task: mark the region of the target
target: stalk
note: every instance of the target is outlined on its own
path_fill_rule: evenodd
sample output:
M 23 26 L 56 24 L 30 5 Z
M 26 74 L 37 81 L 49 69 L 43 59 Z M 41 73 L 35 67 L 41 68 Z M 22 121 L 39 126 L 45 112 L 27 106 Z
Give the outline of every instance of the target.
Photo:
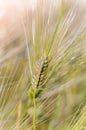
M 37 111 L 36 102 L 36 96 L 35 98 L 36 94 L 36 91 L 34 89 L 33 98 L 33 130 L 36 130 L 36 115 Z

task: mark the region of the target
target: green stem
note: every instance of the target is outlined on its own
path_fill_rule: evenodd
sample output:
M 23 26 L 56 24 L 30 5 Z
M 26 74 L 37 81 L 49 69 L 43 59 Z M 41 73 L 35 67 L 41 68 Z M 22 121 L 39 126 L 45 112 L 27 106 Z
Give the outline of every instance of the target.
M 36 130 L 36 100 L 35 96 L 36 94 L 34 89 L 33 98 L 33 104 L 34 105 L 33 108 L 34 106 L 33 110 L 34 108 L 33 112 L 34 110 L 33 115 L 33 130 Z

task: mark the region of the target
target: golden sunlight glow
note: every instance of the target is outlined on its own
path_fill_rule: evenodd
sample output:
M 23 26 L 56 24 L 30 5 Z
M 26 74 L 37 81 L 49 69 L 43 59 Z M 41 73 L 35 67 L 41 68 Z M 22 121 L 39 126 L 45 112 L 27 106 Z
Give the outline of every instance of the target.
M 5 13 L 6 9 L 6 4 L 7 4 L 5 0 L 0 0 L 0 19 L 2 19 Z
M 27 1 L 29 2 L 29 7 L 34 8 L 36 6 L 37 0 L 31 0 Z
M 26 1 L 22 0 L 0 0 L 0 39 L 4 37 L 8 34 L 8 30 L 13 30 L 13 27 L 15 31 L 18 27 L 16 27 L 18 24 L 20 20 L 21 15 L 23 17 L 25 14 L 26 12 L 25 11 L 28 7 L 28 11 L 34 11 L 36 6 L 37 0 L 24 0 Z

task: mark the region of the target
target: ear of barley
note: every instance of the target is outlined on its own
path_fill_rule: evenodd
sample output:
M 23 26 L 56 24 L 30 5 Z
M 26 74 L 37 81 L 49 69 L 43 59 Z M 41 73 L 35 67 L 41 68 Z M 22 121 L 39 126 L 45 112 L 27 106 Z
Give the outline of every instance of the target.
M 38 96 L 42 90 L 45 83 L 46 78 L 47 74 L 48 65 L 49 61 L 48 62 L 48 57 L 46 57 L 48 56 L 44 57 L 41 59 L 41 63 L 38 65 L 38 68 L 36 74 L 33 75 L 32 82 L 32 86 L 30 90 L 29 89 L 30 97 L 34 97 L 32 96 L 33 94 L 34 89 L 36 92 L 36 97 L 38 97 Z

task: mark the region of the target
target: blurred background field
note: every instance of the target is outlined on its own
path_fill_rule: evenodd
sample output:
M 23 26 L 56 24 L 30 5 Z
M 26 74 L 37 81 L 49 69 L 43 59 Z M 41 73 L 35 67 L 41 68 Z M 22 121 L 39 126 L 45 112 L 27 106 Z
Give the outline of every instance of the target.
M 5 0 L 0 2 L 0 56 L 0 130 L 33 130 L 33 103 L 31 97 L 27 95 L 29 95 L 29 91 L 32 87 L 32 83 L 33 75 L 36 77 L 40 70 L 40 66 L 42 59 L 42 57 L 47 56 L 49 59 L 48 64 L 48 68 L 46 74 L 45 84 L 44 84 L 41 92 L 36 99 L 37 104 L 37 108 L 36 123 L 37 130 L 86 130 L 86 3 L 84 0 L 80 1 L 68 0 L 31 0 L 24 1 L 22 0 L 14 1 L 9 0 Z

